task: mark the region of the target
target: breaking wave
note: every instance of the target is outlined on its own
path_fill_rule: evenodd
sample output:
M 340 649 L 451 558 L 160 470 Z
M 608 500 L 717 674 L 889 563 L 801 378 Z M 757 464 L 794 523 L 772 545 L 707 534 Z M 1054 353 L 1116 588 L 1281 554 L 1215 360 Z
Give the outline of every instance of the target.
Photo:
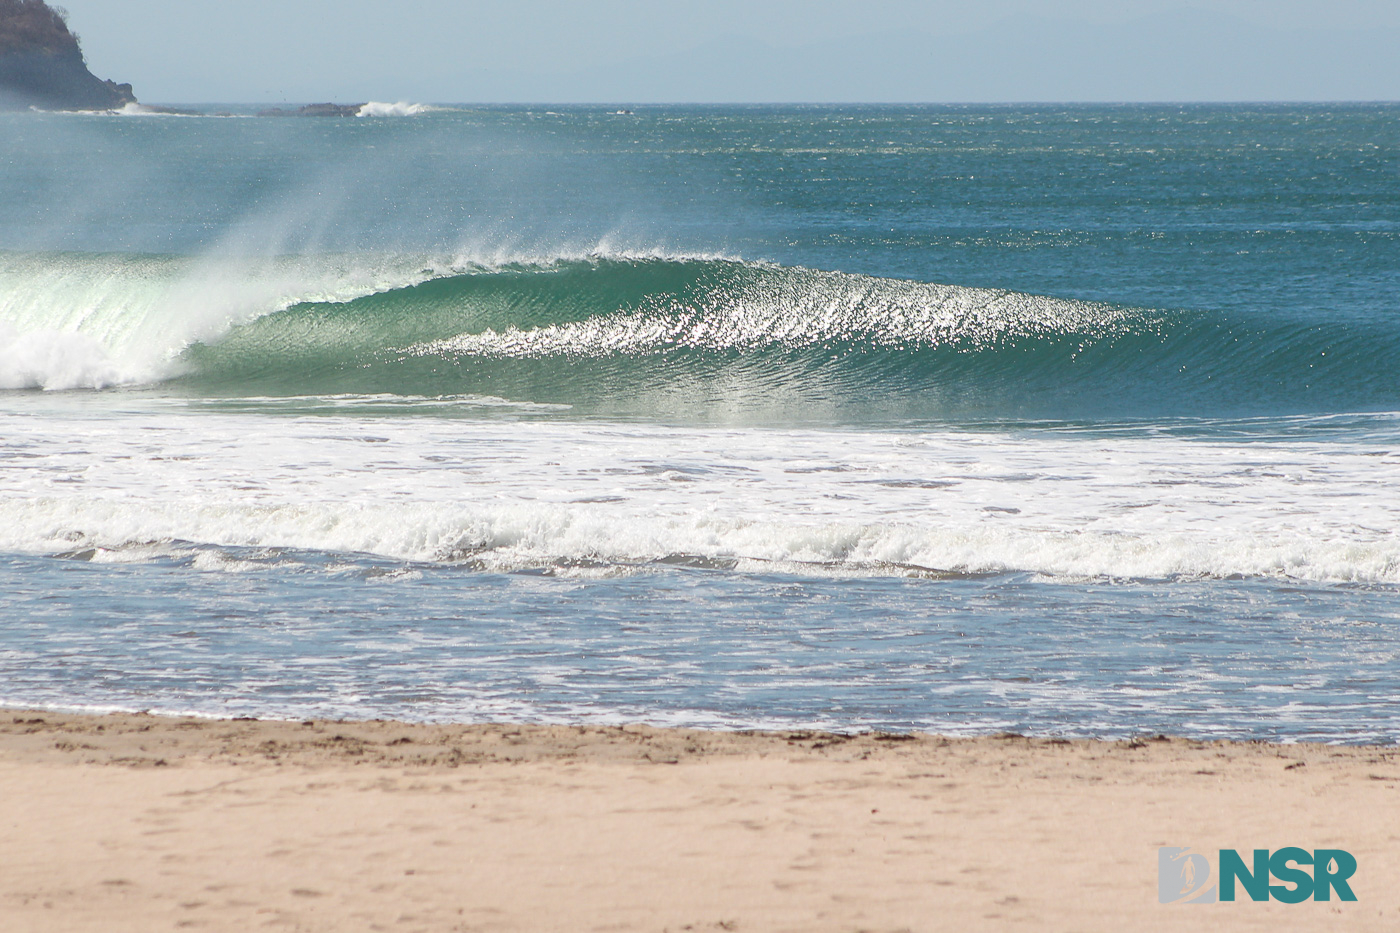
M 399 102 L 372 102 L 365 103 L 356 115 L 360 117 L 393 117 L 412 116 L 432 112 L 438 108 L 419 103 Z
M 163 382 L 173 391 L 232 396 L 332 394 L 479 395 L 632 415 L 925 416 L 1054 417 L 1395 409 L 1400 330 L 1380 324 L 1300 323 L 1185 311 L 1128 308 L 1005 291 L 933 284 L 722 258 L 614 254 L 480 259 L 296 257 L 239 266 L 183 258 L 13 254 L 0 257 L 0 387 L 63 389 Z

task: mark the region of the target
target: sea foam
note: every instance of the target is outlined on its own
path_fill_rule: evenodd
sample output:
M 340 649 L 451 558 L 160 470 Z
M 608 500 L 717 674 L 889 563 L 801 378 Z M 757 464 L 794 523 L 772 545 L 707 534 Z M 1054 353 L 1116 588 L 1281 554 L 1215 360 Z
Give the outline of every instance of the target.
M 399 102 L 368 102 L 361 107 L 357 116 L 362 117 L 393 117 L 412 116 L 430 112 L 438 108 L 419 103 Z
M 283 548 L 457 564 L 498 571 L 540 568 L 573 573 L 628 573 L 679 562 L 754 571 L 828 575 L 1031 573 L 1053 580 L 1257 577 L 1339 582 L 1400 583 L 1400 510 L 1383 491 L 1400 482 L 1400 460 L 1382 438 L 1371 444 L 1225 442 L 1142 436 L 1105 437 L 1047 430 L 909 433 L 733 430 L 626 425 L 344 416 L 281 420 L 225 412 L 216 420 L 154 403 L 145 415 L 128 412 L 122 421 L 53 409 L 37 420 L 13 414 L 0 418 L 1 454 L 23 452 L 25 468 L 0 475 L 0 550 L 50 554 L 92 550 L 172 553 L 193 546 Z
M 85 334 L 53 331 L 39 331 L 20 334 L 11 326 L 0 322 L 0 389 L 43 389 L 102 388 L 127 381 L 129 377 L 107 354 L 98 342 Z

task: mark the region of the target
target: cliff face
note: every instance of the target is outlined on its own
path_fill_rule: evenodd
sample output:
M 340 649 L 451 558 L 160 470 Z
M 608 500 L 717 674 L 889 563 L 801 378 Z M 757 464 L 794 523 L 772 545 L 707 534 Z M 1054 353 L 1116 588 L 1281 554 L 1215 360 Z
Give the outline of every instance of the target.
M 98 79 L 87 68 L 76 36 L 69 30 L 63 15 L 41 0 L 0 0 L 0 109 L 26 109 L 32 106 L 54 110 L 91 110 L 116 109 L 136 101 L 131 86 Z

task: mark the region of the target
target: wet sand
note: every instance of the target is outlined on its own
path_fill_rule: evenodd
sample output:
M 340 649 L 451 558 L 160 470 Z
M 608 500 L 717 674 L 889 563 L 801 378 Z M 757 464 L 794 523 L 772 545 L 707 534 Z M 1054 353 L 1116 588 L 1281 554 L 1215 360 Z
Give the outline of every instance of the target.
M 803 733 L 744 734 L 647 728 L 196 720 L 138 715 L 98 716 L 0 710 L 0 930 L 19 931 L 298 930 L 550 931 L 1243 930 L 1394 930 L 1400 927 L 1400 749 L 1151 740 L 1120 742 Z M 1343 849 L 1358 857 L 1354 903 L 1160 905 L 1157 898 L 1157 847 Z

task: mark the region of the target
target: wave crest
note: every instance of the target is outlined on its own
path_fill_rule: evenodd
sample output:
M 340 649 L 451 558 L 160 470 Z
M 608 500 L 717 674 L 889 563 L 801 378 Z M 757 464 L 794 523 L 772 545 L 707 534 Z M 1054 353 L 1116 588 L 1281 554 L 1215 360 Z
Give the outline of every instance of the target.
M 379 118 L 413 116 L 435 111 L 439 108 L 419 103 L 399 102 L 372 102 L 363 105 L 357 114 L 358 117 L 374 117 Z

